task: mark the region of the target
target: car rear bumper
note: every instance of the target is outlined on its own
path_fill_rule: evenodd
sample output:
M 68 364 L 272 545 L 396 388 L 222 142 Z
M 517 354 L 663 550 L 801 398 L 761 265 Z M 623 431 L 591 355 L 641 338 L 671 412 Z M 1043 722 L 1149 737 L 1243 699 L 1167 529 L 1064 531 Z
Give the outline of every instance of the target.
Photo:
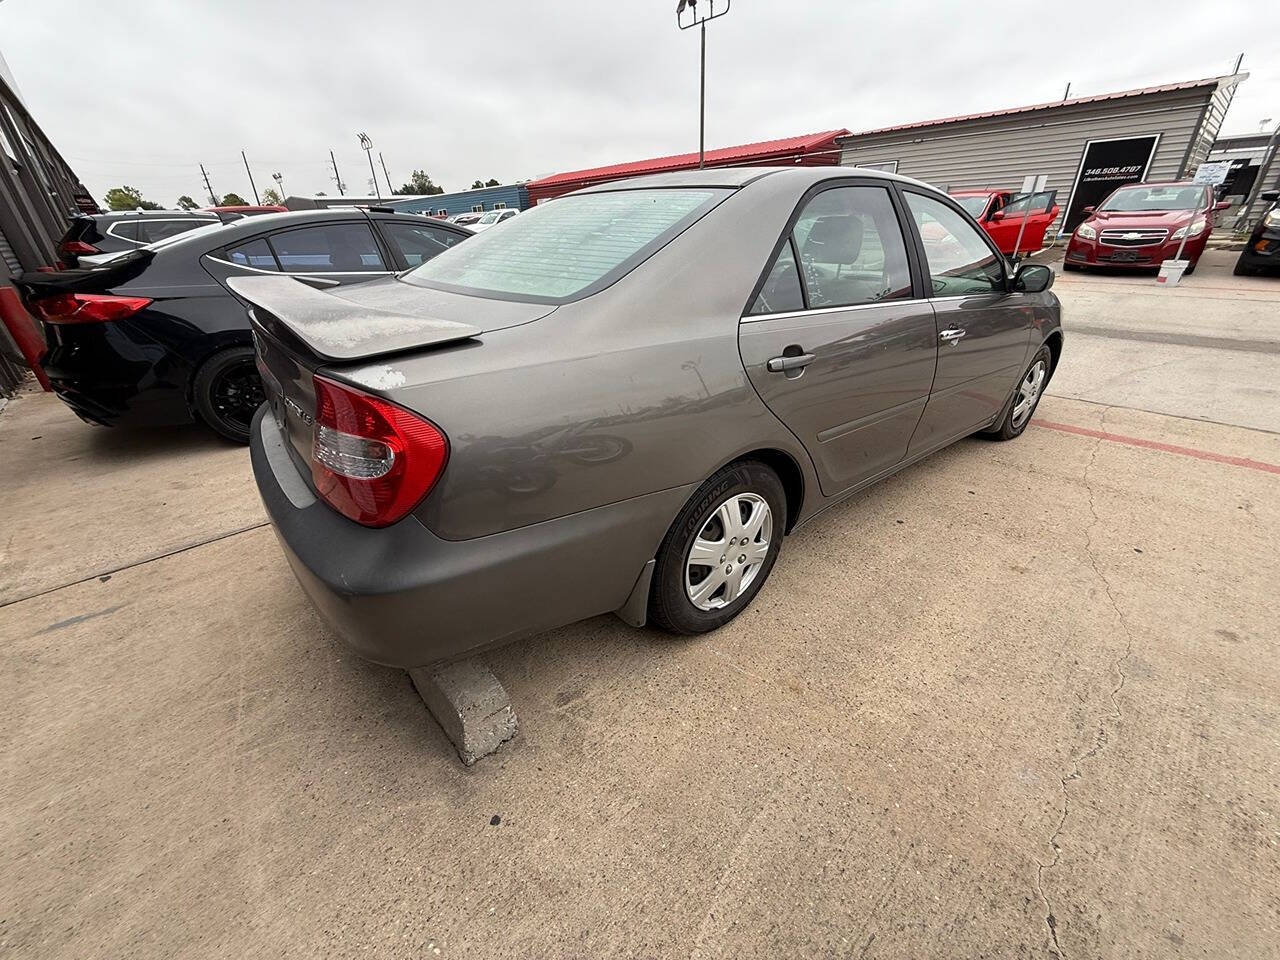
M 254 418 L 250 443 L 251 463 L 262 500 L 291 567 L 305 592 L 340 637 L 362 658 L 406 669 L 448 660 L 513 639 L 623 607 L 649 559 L 653 558 L 671 521 L 697 485 L 687 485 L 488 536 L 456 542 L 437 537 L 412 514 L 387 528 L 373 529 L 352 522 L 315 498 L 283 441 L 265 404 Z
M 191 370 L 168 349 L 128 323 L 114 322 L 55 326 L 46 324 L 48 349 L 41 364 L 56 395 L 83 419 L 99 425 L 154 426 L 188 423 L 193 419 L 186 393 Z

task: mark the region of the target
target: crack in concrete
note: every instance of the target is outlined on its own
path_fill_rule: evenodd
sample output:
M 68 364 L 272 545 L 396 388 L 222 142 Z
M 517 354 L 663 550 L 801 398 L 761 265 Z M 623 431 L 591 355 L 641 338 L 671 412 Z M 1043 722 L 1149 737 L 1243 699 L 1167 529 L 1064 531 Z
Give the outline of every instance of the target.
M 1123 666 L 1133 653 L 1134 637 L 1127 620 L 1119 605 L 1110 581 L 1100 566 L 1093 539 L 1093 530 L 1103 522 L 1098 513 L 1093 489 L 1089 477 L 1103 441 L 1099 436 L 1081 476 L 1084 485 L 1093 522 L 1085 529 L 1086 550 L 1091 568 L 1100 582 L 1126 638 L 1125 651 L 1110 665 L 1117 678 L 1109 694 L 1112 708 L 1110 715 L 1099 720 L 1098 727 L 1091 748 L 1073 759 L 1071 772 L 1059 778 L 1062 795 L 1062 815 L 1048 840 L 1055 854 L 1049 863 L 1037 863 L 1036 889 L 1045 909 L 1045 923 L 1048 928 L 1054 952 L 1062 960 L 1067 957 L 1058 938 L 1057 921 L 1052 904 L 1044 889 L 1043 874 L 1057 866 L 1061 860 L 1060 838 L 1070 814 L 1070 783 L 1082 778 L 1081 765 L 1094 757 L 1104 749 L 1109 739 L 1107 722 L 1117 723 L 1123 718 L 1118 698 L 1126 679 Z M 1099 426 L 1100 430 L 1105 427 L 1106 411 L 1104 411 Z

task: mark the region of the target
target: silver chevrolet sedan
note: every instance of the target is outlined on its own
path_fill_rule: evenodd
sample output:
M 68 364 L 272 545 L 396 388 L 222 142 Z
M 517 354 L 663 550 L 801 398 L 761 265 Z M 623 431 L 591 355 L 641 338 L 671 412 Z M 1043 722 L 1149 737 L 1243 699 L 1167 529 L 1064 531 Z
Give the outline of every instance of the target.
M 317 607 L 349 644 L 366 658 L 401 667 L 424 666 L 603 612 L 689 635 L 732 621 L 762 590 L 788 533 L 851 494 L 975 432 L 1006 441 L 1023 433 L 1061 354 L 1063 337 L 1051 270 L 1035 263 L 1013 268 L 969 216 L 950 197 L 920 182 L 867 170 L 825 167 L 706 170 L 648 177 L 594 187 L 547 203 L 395 277 L 327 290 L 281 274 L 230 281 L 249 306 L 267 399 L 252 427 L 251 459 L 259 489 L 289 563 Z

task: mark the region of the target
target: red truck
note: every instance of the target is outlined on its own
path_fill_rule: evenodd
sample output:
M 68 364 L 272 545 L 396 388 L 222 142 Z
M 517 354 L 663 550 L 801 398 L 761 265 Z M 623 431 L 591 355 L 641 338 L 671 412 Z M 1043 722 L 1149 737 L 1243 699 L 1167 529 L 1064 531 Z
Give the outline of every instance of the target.
M 1055 202 L 1056 191 L 1047 191 L 1031 194 L 1021 194 L 1013 190 L 984 188 L 980 189 L 951 191 L 951 195 L 980 224 L 1006 256 L 1038 250 L 1042 247 L 1046 231 L 1059 214 L 1059 208 Z M 1019 243 L 1020 228 L 1023 232 Z

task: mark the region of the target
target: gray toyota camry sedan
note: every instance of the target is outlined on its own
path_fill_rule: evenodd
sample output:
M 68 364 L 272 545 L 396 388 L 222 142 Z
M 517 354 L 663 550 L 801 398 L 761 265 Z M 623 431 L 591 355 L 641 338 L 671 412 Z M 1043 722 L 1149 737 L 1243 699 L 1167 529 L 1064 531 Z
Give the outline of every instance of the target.
M 261 496 L 293 570 L 322 613 L 361 656 L 390 665 L 414 668 L 604 612 L 680 633 L 711 631 L 735 617 L 762 590 L 788 533 L 857 491 L 974 432 L 1007 441 L 1023 433 L 1061 354 L 1063 337 L 1050 269 L 1031 263 L 1014 271 L 974 221 L 946 195 L 920 182 L 856 168 L 707 169 L 596 186 L 543 204 L 398 276 L 330 290 L 277 274 L 230 281 L 248 304 L 267 398 L 252 427 L 251 457 Z

